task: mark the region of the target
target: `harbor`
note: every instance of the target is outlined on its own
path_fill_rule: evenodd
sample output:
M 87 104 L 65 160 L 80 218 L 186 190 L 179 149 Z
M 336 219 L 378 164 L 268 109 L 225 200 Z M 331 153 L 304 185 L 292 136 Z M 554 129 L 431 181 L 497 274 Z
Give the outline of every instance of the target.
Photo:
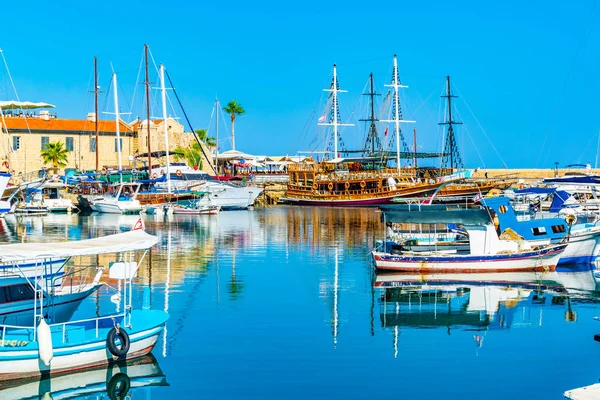
M 326 4 L 249 4 L 143 3 L 56 5 L 34 13 L 19 2 L 7 9 L 0 50 L 0 399 L 335 399 L 408 398 L 431 399 L 534 399 L 600 400 L 600 133 L 597 114 L 598 12 L 595 2 L 534 5 L 526 3 L 376 3 L 366 6 L 349 1 Z

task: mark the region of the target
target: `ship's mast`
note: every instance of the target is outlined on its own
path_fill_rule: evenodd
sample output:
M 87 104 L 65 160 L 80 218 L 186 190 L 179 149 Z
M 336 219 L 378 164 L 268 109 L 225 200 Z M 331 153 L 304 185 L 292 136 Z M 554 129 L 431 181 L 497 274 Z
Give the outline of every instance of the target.
M 407 86 L 401 85 L 398 72 L 397 57 L 395 54 L 394 57 L 392 83 L 385 86 L 394 88 L 394 120 L 385 120 L 381 122 L 393 122 L 395 125 L 396 151 L 397 155 L 396 159 L 398 172 L 401 169 L 400 158 L 401 151 L 400 146 L 401 142 L 408 152 L 408 148 L 404 140 L 400 127 L 400 123 L 413 123 L 416 121 L 403 120 L 401 112 L 399 94 L 399 89 L 409 88 Z
M 118 165 L 118 169 L 120 180 L 121 186 L 123 182 L 122 171 L 122 160 L 121 156 L 122 148 L 121 150 L 120 129 L 120 122 L 119 111 L 117 86 L 117 77 L 116 73 L 113 73 L 113 82 L 115 117 L 116 126 L 115 127 L 116 137 L 117 143 Z
M 160 76 L 162 105 L 163 121 L 165 142 L 166 152 L 166 166 L 167 184 L 167 188 L 169 195 L 171 192 L 170 166 L 169 155 L 170 151 L 169 144 L 168 125 L 167 120 L 166 95 L 165 81 L 164 77 L 165 69 L 163 63 L 160 66 Z
M 337 94 L 340 93 L 347 92 L 347 91 L 339 89 L 339 85 L 337 79 L 336 63 L 333 66 L 333 77 L 332 84 L 330 89 L 323 89 L 324 91 L 331 92 L 332 106 L 332 110 L 330 118 L 328 123 L 321 123 L 318 125 L 327 126 L 333 126 L 333 136 L 334 154 L 333 158 L 338 158 L 338 142 L 339 136 L 338 131 L 338 127 L 343 126 L 353 126 L 353 124 L 344 124 L 340 122 L 339 113 Z
M 367 152 L 370 146 L 371 154 L 374 154 L 376 150 L 380 150 L 381 144 L 377 133 L 376 122 L 380 120 L 375 116 L 374 96 L 379 96 L 381 95 L 375 92 L 374 85 L 373 74 L 371 73 L 369 78 L 370 82 L 370 88 L 369 92 L 362 94 L 369 96 L 370 100 L 370 118 L 366 119 L 360 119 L 360 121 L 370 121 L 369 132 L 367 136 L 367 140 L 365 144 L 365 152 Z
M 99 89 L 98 84 L 97 61 L 97 57 L 94 57 L 94 91 L 95 113 L 95 133 L 96 151 L 95 158 L 96 172 L 99 172 L 100 168 L 99 167 L 99 123 L 98 118 L 99 120 L 98 111 L 98 91 Z
M 218 169 L 219 171 L 218 164 L 219 142 L 219 135 L 218 137 L 219 129 L 219 115 L 218 117 L 219 109 L 219 103 L 218 96 L 216 96 L 215 103 L 215 110 L 216 130 L 215 139 L 216 143 L 215 156 L 215 165 L 217 168 L 217 176 L 218 174 Z
M 444 155 L 442 161 L 442 166 L 449 166 L 453 171 L 455 167 L 464 167 L 458 148 L 453 128 L 453 125 L 463 124 L 460 122 L 454 121 L 452 117 L 452 107 L 451 98 L 456 98 L 459 96 L 452 95 L 451 90 L 450 76 L 446 76 L 446 95 L 440 96 L 443 98 L 447 98 L 447 120 L 439 125 L 448 125 L 448 130 L 445 144 Z
M 150 109 L 150 92 L 149 71 L 148 48 L 148 44 L 144 45 L 145 63 L 145 83 L 146 109 L 147 117 L 146 115 L 147 125 L 147 140 L 148 162 L 148 179 L 151 179 L 152 171 L 151 142 L 151 132 Z

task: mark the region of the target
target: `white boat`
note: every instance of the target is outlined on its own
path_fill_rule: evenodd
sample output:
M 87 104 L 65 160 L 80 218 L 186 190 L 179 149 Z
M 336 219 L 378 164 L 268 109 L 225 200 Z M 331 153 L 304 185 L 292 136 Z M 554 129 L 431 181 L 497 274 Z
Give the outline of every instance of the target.
M 142 206 L 136 198 L 140 185 L 136 183 L 121 183 L 111 187 L 111 190 L 102 196 L 94 198 L 88 202 L 89 203 L 93 211 L 102 213 L 119 214 L 137 214 L 142 210 Z
M 91 283 L 71 284 L 61 276 L 57 278 L 52 278 L 45 275 L 36 280 L 31 280 L 19 277 L 0 280 L 0 320 L 7 325 L 7 319 L 19 313 L 19 320 L 23 320 L 25 314 L 31 321 L 36 304 L 36 292 L 32 286 L 32 283 L 36 284 L 42 294 L 43 306 L 46 310 L 48 318 L 52 321 L 58 321 L 62 322 L 69 319 L 81 302 L 101 287 L 100 279 L 103 271 L 99 270 Z
M 518 240 L 500 240 L 487 211 L 482 209 L 457 209 L 450 211 L 443 205 L 420 205 L 412 208 L 404 206 L 383 207 L 382 211 L 385 221 L 400 223 L 426 223 L 430 224 L 449 223 L 461 223 L 469 237 L 469 250 L 467 254 L 432 251 L 426 252 L 405 251 L 401 246 L 392 246 L 384 248 L 376 248 L 372 253 L 376 268 L 380 270 L 429 273 L 440 272 L 517 272 L 554 270 L 561 255 L 567 246 L 567 243 L 531 248 L 527 242 Z
M 247 187 L 237 186 L 227 182 L 218 180 L 203 171 L 199 171 L 192 168 L 183 163 L 170 163 L 169 167 L 170 175 L 170 184 L 175 189 L 191 189 L 209 192 L 213 204 L 220 206 L 222 210 L 246 209 L 253 205 L 258 196 L 263 192 L 263 189 L 255 187 Z M 165 167 L 159 167 L 152 170 L 152 176 L 159 177 L 167 173 Z M 201 205 L 209 205 L 209 199 L 202 198 Z M 156 187 L 166 188 L 166 183 L 157 183 Z
M 43 202 L 43 198 L 42 191 L 37 188 L 33 189 L 27 189 L 25 192 L 25 199 L 19 202 L 13 211 L 18 214 L 37 215 L 44 215 L 48 213 L 48 208 Z
M 71 212 L 75 208 L 71 199 L 63 197 L 61 191 L 67 187 L 64 183 L 58 180 L 51 180 L 46 182 L 40 187 L 43 196 L 42 203 L 46 207 L 49 212 Z
M 116 361 L 125 361 L 141 357 L 151 352 L 168 318 L 168 313 L 143 307 L 133 310 L 131 295 L 132 280 L 136 276 L 139 263 L 134 261 L 134 253 L 137 249 L 146 251 L 158 242 L 158 238 L 143 232 L 141 219 L 133 231 L 92 239 L 71 242 L 51 243 L 23 243 L 0 245 L 0 262 L 15 263 L 25 260 L 36 260 L 43 264 L 45 259 L 110 254 L 119 254 L 119 262 L 109 263 L 109 277 L 120 281 L 118 296 L 120 313 L 75 321 L 47 324 L 44 304 L 38 300 L 35 304 L 33 324 L 28 326 L 0 325 L 0 381 L 66 372 L 106 364 Z M 42 298 L 42 291 L 35 285 L 36 299 Z M 149 291 L 145 291 L 144 304 L 149 304 Z

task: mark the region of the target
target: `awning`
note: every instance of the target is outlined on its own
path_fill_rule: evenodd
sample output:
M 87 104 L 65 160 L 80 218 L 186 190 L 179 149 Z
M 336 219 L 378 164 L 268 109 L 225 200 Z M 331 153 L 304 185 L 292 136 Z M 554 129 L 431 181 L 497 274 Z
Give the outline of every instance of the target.
M 51 108 L 55 108 L 55 106 L 48 103 L 40 102 L 32 102 L 24 101 L 26 102 L 16 101 L 0 101 L 0 109 L 4 110 L 11 109 L 30 109 Z
M 235 150 L 230 150 L 225 152 L 217 154 L 217 159 L 220 160 L 255 160 L 256 158 L 255 156 Z
M 51 258 L 66 258 L 70 257 L 117 253 L 138 250 L 142 250 L 150 248 L 158 242 L 158 238 L 141 230 L 136 230 L 128 232 L 122 233 L 96 238 L 76 241 L 41 243 L 20 243 L 0 245 L 0 262 L 14 262 L 28 260 L 41 260 Z
M 151 158 L 159 158 L 166 157 L 167 153 L 166 151 L 155 151 L 150 153 Z M 148 153 L 145 153 L 137 155 L 137 158 L 146 158 L 148 157 Z M 170 151 L 168 155 L 184 155 L 180 152 Z
M 399 223 L 447 224 L 484 225 L 491 222 L 490 216 L 485 208 L 479 207 L 460 208 L 456 206 L 439 204 L 424 205 L 414 204 L 402 204 L 391 206 L 380 206 L 386 222 Z

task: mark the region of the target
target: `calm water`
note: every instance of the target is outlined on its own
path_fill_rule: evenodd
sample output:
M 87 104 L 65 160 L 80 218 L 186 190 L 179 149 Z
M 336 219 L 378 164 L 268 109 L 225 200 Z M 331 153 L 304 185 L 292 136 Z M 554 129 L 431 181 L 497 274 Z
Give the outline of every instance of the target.
M 131 378 L 133 398 L 333 398 L 356 399 L 388 397 L 400 398 L 537 399 L 561 399 L 563 391 L 597 382 L 600 377 L 600 343 L 593 342 L 593 335 L 600 332 L 600 323 L 592 319 L 600 314 L 591 271 L 530 274 L 418 276 L 373 274 L 368 251 L 382 230 L 377 212 L 367 209 L 278 208 L 252 211 L 224 212 L 217 216 L 144 217 L 147 231 L 160 237 L 160 243 L 145 260 L 139 274 L 135 298 L 140 305 L 142 285 L 151 285 L 152 307 L 167 310 L 171 316 L 164 336 L 158 343 L 151 358 L 119 368 Z M 52 215 L 19 219 L 8 218 L 0 223 L 0 238 L 10 241 L 52 241 L 93 237 L 132 228 L 137 216 L 82 216 Z M 104 392 L 114 372 L 101 369 L 90 375 L 23 383 L 21 395 L 37 396 L 50 389 L 54 395 L 82 393 L 82 386 L 88 385 L 88 398 L 108 398 Z M 115 311 L 107 288 L 82 303 L 74 317 L 83 317 Z

